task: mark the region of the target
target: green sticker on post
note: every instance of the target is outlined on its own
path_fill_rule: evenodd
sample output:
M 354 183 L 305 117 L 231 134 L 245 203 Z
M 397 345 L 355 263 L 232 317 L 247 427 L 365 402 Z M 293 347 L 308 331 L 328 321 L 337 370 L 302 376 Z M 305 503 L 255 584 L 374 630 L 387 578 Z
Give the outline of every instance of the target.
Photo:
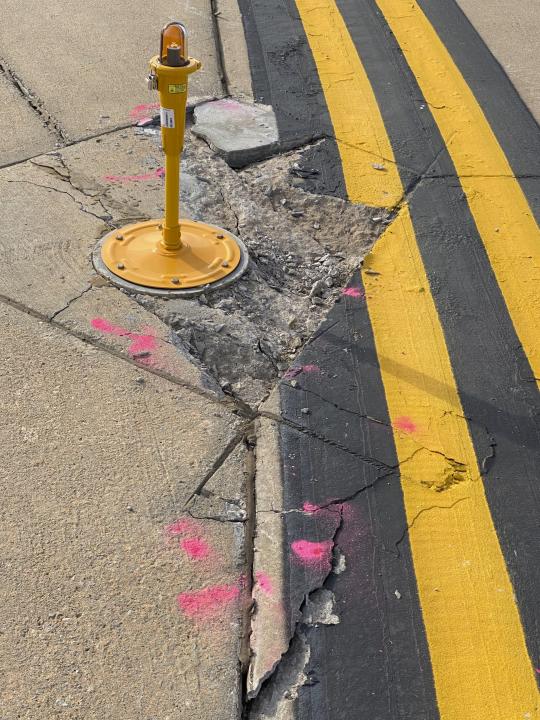
M 178 94 L 186 92 L 187 87 L 186 84 L 169 84 L 168 89 L 170 94 Z

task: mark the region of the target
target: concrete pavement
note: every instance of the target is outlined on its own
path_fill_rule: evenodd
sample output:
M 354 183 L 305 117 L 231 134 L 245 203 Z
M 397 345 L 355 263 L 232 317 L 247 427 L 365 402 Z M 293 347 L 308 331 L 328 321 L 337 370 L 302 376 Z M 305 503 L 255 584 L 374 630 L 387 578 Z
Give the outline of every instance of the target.
M 242 424 L 229 410 L 131 364 L 7 304 L 0 305 L 3 344 L 2 397 L 3 496 L 1 541 L 2 565 L 2 673 L 1 708 L 6 717 L 45 718 L 61 713 L 69 718 L 207 718 L 209 706 L 213 717 L 227 719 L 236 716 L 239 699 L 238 671 L 241 628 L 240 577 L 243 570 L 243 524 L 194 520 L 185 512 L 185 502 L 211 472 L 224 448 L 236 439 Z M 203 588 L 221 588 L 214 596 Z
M 248 493 L 253 471 L 249 418 L 157 316 L 95 274 L 90 257 L 97 239 L 114 225 L 162 213 L 161 153 L 157 137 L 113 130 L 156 112 L 157 95 L 146 92 L 147 59 L 158 51 L 160 29 L 179 9 L 170 3 L 123 5 L 97 2 L 90 5 L 7 3 L 0 33 L 0 156 L 1 228 L 0 319 L 3 347 L 1 382 L 2 520 L 0 533 L 2 625 L 0 712 L 1 717 L 142 720 L 229 718 L 240 716 L 242 669 L 246 665 L 249 586 L 245 548 Z M 190 54 L 201 57 L 204 68 L 192 83 L 190 97 L 214 98 L 225 93 L 215 20 L 209 0 L 184 3 L 181 20 L 190 28 Z M 228 4 L 229 43 L 236 37 L 241 66 L 243 35 Z
M 538 60 L 540 56 L 540 16 L 537 3 L 533 0 L 525 0 L 510 7 L 501 0 L 490 0 L 489 4 L 475 0 L 457 0 L 457 3 L 501 65 L 535 118 L 540 124 L 540 88 L 538 80 Z
M 50 127 L 59 139 L 75 140 L 130 123 L 138 113 L 144 112 L 142 106 L 157 103 L 157 97 L 147 92 L 145 78 L 148 73 L 148 59 L 159 52 L 159 32 L 165 23 L 175 18 L 180 9 L 168 0 L 160 0 L 149 5 L 139 0 L 134 3 L 113 3 L 97 0 L 85 4 L 56 0 L 45 5 L 8 0 L 4 6 L 4 19 L 0 33 L 0 56 L 5 67 L 23 83 L 38 109 L 43 108 L 50 117 Z M 193 0 L 182 4 L 181 15 L 190 32 L 189 52 L 195 57 L 204 57 L 203 68 L 191 82 L 191 96 L 220 97 L 223 93 L 219 55 L 214 32 L 214 21 L 210 0 Z M 21 42 L 21 27 L 28 42 Z

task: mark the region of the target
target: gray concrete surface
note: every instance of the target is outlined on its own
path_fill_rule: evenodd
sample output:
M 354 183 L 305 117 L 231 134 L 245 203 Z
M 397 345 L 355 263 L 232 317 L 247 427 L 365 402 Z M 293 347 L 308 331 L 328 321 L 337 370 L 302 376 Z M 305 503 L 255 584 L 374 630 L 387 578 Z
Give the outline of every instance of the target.
M 457 0 L 458 4 L 472 23 L 503 68 L 538 122 L 540 122 L 540 84 L 538 68 L 540 60 L 540 10 L 537 0 L 523 0 L 518 3 L 509 4 L 503 0 L 491 0 L 487 3 L 481 0 Z
M 150 5 L 141 1 L 112 3 L 101 0 L 82 3 L 71 0 L 53 0 L 47 3 L 35 3 L 30 0 L 5 0 L 2 7 L 3 20 L 0 29 L 0 55 L 5 63 L 23 82 L 54 119 L 60 132 L 72 140 L 129 123 L 137 113 L 137 106 L 159 102 L 157 93 L 147 91 L 145 80 L 148 70 L 148 59 L 159 52 L 159 34 L 163 25 L 170 20 L 179 19 L 187 25 L 190 35 L 189 53 L 203 62 L 203 69 L 190 80 L 191 96 L 220 97 L 223 93 L 210 0 L 188 0 L 179 5 L 167 0 L 157 0 Z
M 211 469 L 240 426 L 228 410 L 108 354 L 19 310 L 0 304 L 0 320 L 3 343 L 3 369 L 1 374 L 2 520 L 0 533 L 2 626 L 0 660 L 3 679 L 0 704 L 3 717 L 41 720 L 61 714 L 73 720 L 207 718 L 231 719 L 237 714 L 241 592 L 204 614 L 192 616 L 176 604 L 179 595 L 214 586 L 238 588 L 243 567 L 243 538 L 237 524 L 196 521 L 182 514 L 184 504 Z M 192 535 L 209 549 L 203 560 L 190 560 L 179 543 Z M 166 530 L 176 520 L 176 532 Z
M 6 75 L 0 71 L 0 167 L 54 149 L 57 139 L 54 134 L 47 130 L 39 117 Z
M 112 226 L 158 212 L 163 190 L 160 178 L 124 181 L 110 176 L 152 174 L 162 159 L 156 139 L 129 129 L 61 151 L 0 170 L 3 271 L 0 275 L 0 332 L 4 340 L 0 398 L 3 421 L 0 433 L 3 509 L 0 537 L 0 591 L 4 608 L 0 652 L 0 715 L 35 720 L 62 715 L 74 720 L 147 720 L 151 718 L 238 718 L 242 667 L 246 662 L 247 587 L 245 578 L 244 535 L 246 512 L 243 432 L 246 425 L 215 381 L 164 323 L 135 299 L 106 284 L 93 270 L 89 256 L 97 239 Z M 171 534 L 166 528 L 176 521 L 178 530 Z M 202 551 L 192 560 L 187 551 Z
M 277 152 L 279 147 L 279 136 L 276 119 L 272 108 L 266 105 L 242 103 L 230 98 L 199 104 L 194 111 L 195 123 L 192 128 L 192 132 L 207 141 L 212 149 L 226 161 L 232 168 L 239 168 L 266 159 Z
M 215 0 L 216 14 L 220 43 L 222 50 L 223 71 L 228 94 L 236 98 L 253 103 L 253 94 L 247 46 L 243 26 L 242 17 L 237 0 Z

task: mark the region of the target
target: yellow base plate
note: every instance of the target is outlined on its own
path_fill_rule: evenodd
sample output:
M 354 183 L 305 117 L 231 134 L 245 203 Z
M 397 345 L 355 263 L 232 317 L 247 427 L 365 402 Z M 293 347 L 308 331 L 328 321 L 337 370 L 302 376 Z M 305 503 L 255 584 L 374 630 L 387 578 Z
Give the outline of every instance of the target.
M 167 251 L 162 246 L 162 220 L 153 220 L 126 226 L 110 233 L 103 238 L 101 245 L 101 259 L 110 272 L 127 282 L 146 287 L 170 290 L 199 287 L 214 283 L 234 272 L 241 260 L 241 250 L 235 237 L 227 231 L 214 226 L 189 220 L 180 220 L 182 247 L 176 252 Z

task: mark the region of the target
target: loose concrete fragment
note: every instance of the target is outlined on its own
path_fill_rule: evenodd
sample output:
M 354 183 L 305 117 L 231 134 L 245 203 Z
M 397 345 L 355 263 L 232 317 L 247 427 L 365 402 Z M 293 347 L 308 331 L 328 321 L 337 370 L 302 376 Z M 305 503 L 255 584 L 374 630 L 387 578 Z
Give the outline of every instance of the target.
M 295 704 L 300 688 L 310 681 L 305 671 L 310 659 L 310 648 L 306 638 L 300 631 L 297 636 L 292 640 L 291 645 L 286 655 L 283 659 L 275 675 L 263 688 L 260 695 L 249 707 L 248 720 L 292 720 L 296 719 Z
M 335 603 L 335 596 L 331 591 L 325 588 L 319 588 L 309 595 L 305 603 L 302 621 L 307 625 L 335 625 L 340 623 L 339 616 L 334 613 Z
M 180 347 L 176 337 L 172 343 L 170 329 L 154 315 L 149 312 L 128 295 L 113 287 L 95 287 L 74 301 L 62 312 L 55 317 L 55 321 L 76 333 L 91 337 L 99 343 L 118 351 L 133 360 L 142 367 L 159 372 L 211 394 L 214 397 L 224 399 L 222 391 L 212 377 L 196 364 L 188 353 Z
M 283 604 L 284 592 L 283 519 L 281 514 L 271 510 L 281 508 L 283 503 L 277 423 L 261 417 L 257 430 L 257 457 L 255 490 L 257 506 L 255 534 L 253 571 L 255 582 L 253 589 L 254 611 L 252 620 L 251 649 L 252 655 L 247 680 L 247 698 L 255 697 L 264 681 L 272 672 L 289 647 L 290 633 Z
M 230 99 L 225 99 L 197 106 L 194 111 L 195 124 L 192 129 L 193 133 L 206 140 L 215 152 L 225 159 L 231 167 L 238 168 L 268 158 L 278 150 L 279 138 L 276 119 L 271 107 L 258 104 L 249 104 Z

